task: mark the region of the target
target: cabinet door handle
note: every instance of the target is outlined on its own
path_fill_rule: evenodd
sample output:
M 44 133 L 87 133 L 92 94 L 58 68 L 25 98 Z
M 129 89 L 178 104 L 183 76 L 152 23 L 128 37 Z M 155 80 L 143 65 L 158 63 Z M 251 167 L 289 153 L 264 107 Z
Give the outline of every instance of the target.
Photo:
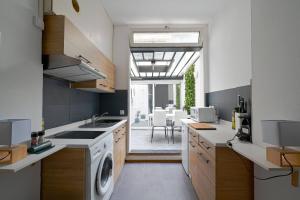
M 210 146 L 206 145 L 204 141 L 199 142 L 208 150 L 211 148 Z
M 101 82 L 99 85 L 104 87 L 108 87 L 107 86 L 106 84 L 101 84 Z
M 205 156 L 204 157 L 202 153 L 198 153 L 200 158 L 208 164 L 209 162 L 209 161 Z
M 118 143 L 120 139 L 119 137 L 116 141 L 115 139 L 115 143 Z
M 192 141 L 189 141 L 189 142 L 194 149 L 195 147 L 195 145 L 193 145 Z
M 83 61 L 89 64 L 91 63 L 88 59 L 81 55 L 79 55 L 78 58 Z

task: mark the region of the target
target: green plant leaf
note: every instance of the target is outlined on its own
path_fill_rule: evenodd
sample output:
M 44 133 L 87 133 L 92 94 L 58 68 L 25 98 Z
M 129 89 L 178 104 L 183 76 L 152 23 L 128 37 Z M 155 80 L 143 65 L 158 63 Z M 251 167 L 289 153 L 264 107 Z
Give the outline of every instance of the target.
M 191 65 L 185 74 L 185 105 L 184 107 L 187 111 L 189 115 L 190 113 L 190 108 L 194 106 L 195 106 L 195 84 L 194 69 L 195 65 Z

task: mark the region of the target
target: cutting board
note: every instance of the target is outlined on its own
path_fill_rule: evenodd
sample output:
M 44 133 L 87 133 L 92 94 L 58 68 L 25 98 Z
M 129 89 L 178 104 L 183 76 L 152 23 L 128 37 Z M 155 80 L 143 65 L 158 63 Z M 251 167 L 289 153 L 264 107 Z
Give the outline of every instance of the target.
M 216 128 L 211 125 L 207 123 L 190 123 L 189 125 L 193 128 L 197 130 L 216 130 Z

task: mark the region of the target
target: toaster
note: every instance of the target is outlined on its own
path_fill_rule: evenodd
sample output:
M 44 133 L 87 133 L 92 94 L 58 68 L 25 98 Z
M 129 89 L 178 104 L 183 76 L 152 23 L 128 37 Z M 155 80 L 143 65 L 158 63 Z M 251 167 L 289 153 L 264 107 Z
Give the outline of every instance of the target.
M 191 107 L 190 112 L 191 118 L 198 122 L 216 122 L 217 120 L 216 109 L 213 107 Z

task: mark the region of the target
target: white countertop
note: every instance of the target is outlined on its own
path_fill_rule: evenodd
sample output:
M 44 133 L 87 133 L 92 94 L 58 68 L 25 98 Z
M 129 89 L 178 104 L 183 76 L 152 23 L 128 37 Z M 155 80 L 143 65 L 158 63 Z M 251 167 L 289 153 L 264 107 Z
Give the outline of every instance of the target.
M 272 171 L 285 170 L 290 170 L 287 168 L 278 166 L 266 160 L 266 148 L 257 145 L 252 143 L 244 142 L 239 141 L 237 137 L 232 142 L 232 149 L 236 152 L 245 157 L 266 170 Z M 216 130 L 197 130 L 198 134 L 215 146 L 218 147 L 227 147 L 227 141 L 233 138 L 237 131 L 231 128 L 231 122 L 221 121 L 220 124 L 211 123 L 212 126 L 216 127 Z M 184 124 L 195 123 L 195 121 L 191 119 L 183 119 L 181 120 Z
M 46 130 L 46 134 L 45 137 L 53 135 L 60 132 L 73 130 L 96 131 L 104 131 L 107 132 L 94 139 L 48 139 L 53 143 L 54 147 L 46 151 L 39 154 L 30 154 L 25 158 L 12 164 L 0 164 L 0 172 L 16 172 L 41 160 L 46 157 L 51 155 L 67 147 L 72 148 L 87 148 L 91 146 L 96 143 L 104 137 L 112 133 L 113 129 L 114 130 L 122 125 L 127 122 L 127 117 L 103 117 L 103 119 L 123 119 L 113 126 L 108 128 L 78 128 L 79 126 L 91 121 L 92 120 L 87 120 L 74 123 L 59 127 L 51 129 Z
M 127 117 L 116 117 L 113 116 L 109 117 L 104 117 L 99 119 L 121 119 L 123 120 L 117 123 L 113 126 L 108 128 L 78 128 L 78 127 L 87 123 L 91 122 L 91 120 L 87 120 L 78 122 L 64 126 L 59 127 L 47 130 L 46 131 L 46 135 L 44 136 L 48 137 L 52 135 L 54 135 L 60 132 L 67 131 L 103 131 L 107 132 L 103 134 L 94 139 L 57 139 L 53 138 L 49 139 L 53 144 L 61 145 L 65 145 L 70 148 L 87 148 L 93 145 L 103 138 L 112 133 L 112 131 L 119 127 L 125 123 L 127 122 Z
M 219 124 L 215 123 L 210 123 L 212 126 L 216 128 L 216 130 L 196 130 L 198 133 L 200 135 L 213 145 L 216 146 L 222 147 L 226 147 L 227 146 L 226 143 L 227 141 L 233 138 L 236 133 L 231 127 L 231 123 L 226 121 L 221 120 Z M 181 121 L 186 124 L 193 123 L 197 123 L 197 122 L 191 119 L 182 119 Z
M 57 145 L 57 143 L 54 147 L 42 153 L 38 154 L 28 154 L 28 156 L 27 157 L 12 164 L 1 164 L 0 167 L 0 172 L 17 172 L 22 169 L 35 163 L 52 154 L 57 152 L 66 147 L 66 145 Z

